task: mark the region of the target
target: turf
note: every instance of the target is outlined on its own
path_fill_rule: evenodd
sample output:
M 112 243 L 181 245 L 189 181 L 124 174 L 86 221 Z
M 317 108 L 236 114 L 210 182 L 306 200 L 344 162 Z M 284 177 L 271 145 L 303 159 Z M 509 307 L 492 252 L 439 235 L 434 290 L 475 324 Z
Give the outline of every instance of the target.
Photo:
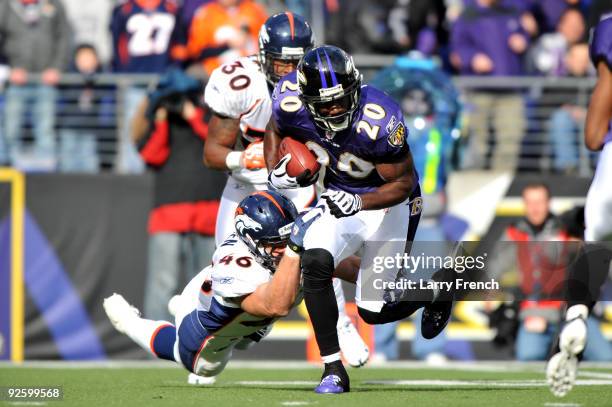
M 577 385 L 567 397 L 561 399 L 553 397 L 544 384 L 541 367 L 518 370 L 514 368 L 504 371 L 501 364 L 498 371 L 454 368 L 450 369 L 428 369 L 421 367 L 394 369 L 369 368 L 350 370 L 352 389 L 350 393 L 338 396 L 313 394 L 312 388 L 320 374 L 319 368 L 276 369 L 228 368 L 213 386 L 197 387 L 186 384 L 186 372 L 177 368 L 161 368 L 156 364 L 148 368 L 76 368 L 4 367 L 0 369 L 0 386 L 63 386 L 64 398 L 62 402 L 48 402 L 47 405 L 68 406 L 107 406 L 112 405 L 145 406 L 169 405 L 184 406 L 301 406 L 417 406 L 432 407 L 485 406 L 489 407 L 516 406 L 574 407 L 579 406 L 612 406 L 612 369 L 590 369 L 602 385 Z M 581 372 L 580 380 L 594 380 L 587 372 Z

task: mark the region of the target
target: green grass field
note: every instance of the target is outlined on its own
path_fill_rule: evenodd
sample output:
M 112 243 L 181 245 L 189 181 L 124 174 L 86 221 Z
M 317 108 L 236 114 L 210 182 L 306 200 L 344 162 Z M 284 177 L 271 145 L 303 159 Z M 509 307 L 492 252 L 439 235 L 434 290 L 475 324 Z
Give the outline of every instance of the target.
M 142 406 L 170 405 L 185 406 L 309 406 L 422 406 L 426 407 L 491 406 L 543 406 L 547 407 L 612 406 L 612 367 L 586 367 L 581 370 L 578 384 L 567 397 L 559 399 L 551 395 L 544 382 L 543 365 L 522 365 L 500 363 L 475 365 L 453 365 L 447 368 L 432 369 L 418 364 L 384 368 L 369 367 L 350 370 L 352 389 L 351 393 L 337 396 L 314 394 L 312 390 L 320 374 L 319 368 L 302 365 L 285 368 L 261 364 L 262 368 L 230 364 L 214 386 L 198 387 L 186 384 L 186 372 L 178 368 L 163 367 L 156 363 L 120 366 L 108 365 L 87 365 L 83 367 L 59 364 L 22 366 L 0 365 L 0 386 L 63 386 L 64 396 L 63 401 L 50 401 L 40 405 L 108 406 L 113 405 Z

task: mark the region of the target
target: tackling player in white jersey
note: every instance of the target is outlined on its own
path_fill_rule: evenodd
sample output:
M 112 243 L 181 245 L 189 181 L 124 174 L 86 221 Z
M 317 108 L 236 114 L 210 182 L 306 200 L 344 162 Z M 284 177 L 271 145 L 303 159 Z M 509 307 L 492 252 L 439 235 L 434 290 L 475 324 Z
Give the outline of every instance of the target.
M 585 242 L 612 241 L 612 224 L 610 220 L 612 213 L 612 190 L 609 184 L 612 173 L 612 13 L 603 16 L 591 36 L 590 55 L 598 74 L 598 79 L 589 104 L 585 128 L 585 144 L 592 151 L 601 151 L 595 175 L 588 193 L 585 210 Z M 547 367 L 547 379 L 552 392 L 557 396 L 563 396 L 572 389 L 575 380 L 579 356 L 585 348 L 587 336 L 587 318 L 598 297 L 600 288 L 604 282 L 608 271 L 611 257 L 609 245 L 592 244 L 587 246 L 583 256 L 584 262 L 570 269 L 568 280 L 568 308 L 566 314 L 566 322 L 559 336 L 559 351 L 550 360 Z M 585 295 L 581 295 L 585 287 L 590 287 Z
M 245 349 L 265 336 L 275 319 L 286 315 L 294 305 L 300 301 L 300 279 L 299 256 L 285 247 L 297 212 L 292 202 L 280 194 L 273 191 L 259 191 L 241 201 L 234 217 L 235 231 L 219 246 L 214 254 L 212 263 L 190 281 L 175 304 L 175 323 L 141 318 L 137 309 L 133 307 L 119 294 L 114 294 L 104 300 L 104 309 L 115 328 L 128 336 L 142 348 L 159 358 L 181 363 L 190 373 L 190 384 L 212 384 L 229 360 L 234 349 Z
M 204 155 L 204 162 L 208 167 L 231 172 L 222 196 L 216 227 L 216 242 L 219 246 L 233 230 L 233 215 L 239 202 L 252 192 L 267 189 L 267 172 L 264 160 L 262 139 L 272 111 L 271 91 L 281 77 L 295 70 L 299 59 L 314 46 L 314 39 L 310 26 L 301 16 L 288 12 L 274 15 L 265 22 L 259 33 L 260 51 L 259 57 L 244 57 L 218 68 L 212 73 L 205 90 L 205 102 L 212 112 Z M 334 280 L 334 289 L 340 312 L 337 328 L 343 356 L 350 365 L 358 367 L 367 362 L 369 350 L 345 312 L 345 302 L 340 281 Z M 314 204 L 317 197 L 315 187 L 309 187 L 282 191 L 300 211 Z M 245 150 L 241 151 L 234 150 L 239 139 Z

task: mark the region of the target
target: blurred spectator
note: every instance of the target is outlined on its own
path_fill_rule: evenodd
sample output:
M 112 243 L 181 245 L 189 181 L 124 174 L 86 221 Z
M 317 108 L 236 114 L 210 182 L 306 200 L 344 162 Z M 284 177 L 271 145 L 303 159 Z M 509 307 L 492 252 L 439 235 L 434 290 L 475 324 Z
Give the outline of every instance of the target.
M 307 0 L 284 0 L 284 4 L 287 9 L 295 14 L 301 15 L 307 21 L 311 21 L 311 1 Z M 340 0 L 326 0 L 327 3 L 332 3 L 337 2 Z
M 225 63 L 230 62 L 241 56 L 254 55 L 258 50 L 258 34 L 261 26 L 267 18 L 267 14 L 264 8 L 255 1 L 247 0 L 216 0 L 199 8 L 194 17 L 191 25 L 187 47 L 190 60 L 201 63 L 203 69 L 208 76 L 216 68 Z
M 578 97 L 575 93 L 568 95 L 566 90 L 560 89 L 555 101 L 562 105 L 552 113 L 548 126 L 548 132 L 554 156 L 553 167 L 555 171 L 563 173 L 575 173 L 578 169 L 582 173 L 588 173 L 590 168 L 589 159 L 591 155 L 587 150 L 582 142 L 581 137 L 586 116 L 586 108 L 579 102 Z M 570 77 L 584 77 L 592 73 L 592 67 L 589 60 L 589 52 L 587 43 L 577 43 L 570 47 L 564 57 L 564 70 Z
M 175 25 L 178 6 L 174 0 L 127 0 L 121 4 L 115 7 L 112 12 L 110 27 L 113 39 L 113 55 L 112 68 L 114 72 L 129 73 L 163 73 L 171 63 L 170 49 L 171 43 L 171 38 Z
M 519 24 L 519 15 L 515 8 L 508 7 L 497 0 L 476 0 L 475 4 L 467 7 L 453 25 L 451 39 L 451 62 L 463 75 L 510 76 L 523 75 L 522 56 L 528 46 L 528 36 Z M 465 165 L 471 167 L 483 167 L 488 145 L 490 119 L 495 132 L 496 144 L 492 156 L 492 168 L 516 170 L 520 150 L 521 140 L 526 127 L 525 112 L 523 98 L 513 90 L 488 88 L 480 91 L 474 91 L 468 98 L 473 105 L 473 113 L 470 118 L 470 143 Z
M 517 267 L 519 283 L 519 326 L 515 347 L 516 359 L 523 361 L 544 360 L 548 357 L 554 337 L 559 327 L 563 302 L 558 300 L 562 295 L 566 277 L 566 268 L 571 257 L 572 250 L 577 248 L 576 243 L 568 244 L 570 238 L 559 219 L 550 212 L 550 192 L 545 184 L 536 182 L 528 185 L 522 191 L 525 217 L 506 229 L 504 236 L 493 252 L 494 256 L 490 261 L 490 267 L 495 269 L 494 273 L 498 275 L 512 268 Z M 587 322 L 589 333 L 584 355 L 586 360 L 612 360 L 612 347 L 603 336 L 595 319 L 591 318 Z
M 174 0 L 127 0 L 113 9 L 110 26 L 113 39 L 113 55 L 112 68 L 114 72 L 123 73 L 163 73 L 171 63 L 170 51 L 172 34 L 175 27 L 178 6 Z M 144 166 L 130 140 L 129 124 L 139 104 L 146 92 L 144 87 L 128 86 L 123 93 L 123 110 L 122 127 L 119 131 L 118 156 L 116 165 L 119 172 L 130 173 L 136 173 L 144 171 Z
M 154 173 L 154 207 L 149 216 L 149 268 L 145 291 L 144 313 L 148 318 L 165 320 L 169 318 L 167 304 L 180 286 L 181 275 L 187 282 L 210 262 L 215 248 L 214 232 L 219 200 L 225 181 L 225 174 L 206 168 L 202 163 L 202 154 L 208 129 L 204 119 L 205 111 L 199 103 L 202 92 L 201 84 L 178 70 L 172 70 L 161 79 L 157 88 L 140 106 L 133 122 L 134 139 L 138 144 L 140 155 Z
M 444 23 L 446 8 L 443 0 L 383 0 L 375 2 L 365 0 L 337 2 L 334 7 L 328 8 L 331 21 L 327 34 L 327 41 L 338 44 L 353 52 L 372 52 L 397 53 L 415 49 L 429 55 L 433 54 L 440 45 L 447 43 L 447 35 Z
M 114 87 L 96 85 L 96 76 L 102 72 L 102 67 L 99 60 L 96 48 L 90 44 L 81 44 L 75 49 L 73 61 L 69 69 L 71 73 L 81 74 L 83 82 L 76 85 L 66 85 L 61 87 L 62 97 L 58 107 L 58 113 L 60 130 L 59 169 L 64 172 L 95 172 L 99 170 L 100 160 L 98 154 L 98 143 L 104 136 L 104 130 L 111 130 L 115 133 L 114 91 Z
M 599 22 L 603 15 L 608 14 L 612 12 L 612 3 L 608 0 L 591 0 L 588 8 L 587 17 L 587 26 L 588 30 L 595 27 Z
M 456 138 L 454 137 L 461 111 L 458 94 L 451 81 L 431 60 L 418 57 L 419 53 L 413 52 L 408 57 L 398 58 L 394 65 L 380 71 L 370 83 L 378 88 L 383 90 L 400 103 L 410 135 L 408 141 L 413 154 L 415 167 L 419 173 L 423 200 L 423 210 L 414 241 L 417 242 L 414 250 L 427 256 L 445 256 L 447 252 L 447 237 L 443 228 L 441 219 L 446 211 L 446 193 L 445 188 L 448 175 L 451 169 L 451 156 Z M 375 326 L 375 351 L 374 358 L 380 360 L 394 360 L 399 358 L 399 345 L 396 335 L 397 322 Z M 420 333 L 420 324 L 416 323 L 416 336 L 412 343 L 412 354 L 420 360 L 440 361 L 445 359 L 446 336 L 444 332 L 431 340 L 423 339 Z M 420 314 L 417 314 L 416 321 L 420 321 Z
M 568 8 L 561 16 L 557 25 L 556 32 L 552 33 L 543 34 L 532 47 L 528 54 L 528 64 L 530 73 L 540 74 L 552 76 L 561 76 L 567 74 L 566 62 L 568 50 L 582 39 L 585 33 L 585 24 L 584 17 L 578 9 L 572 8 Z
M 187 46 L 190 28 L 194 17 L 198 9 L 202 6 L 215 0 L 184 0 L 181 5 L 177 13 L 177 20 L 173 35 L 171 51 L 172 59 L 179 62 L 183 65 L 188 63 L 188 53 Z
M 85 43 L 94 45 L 98 53 L 100 60 L 105 65 L 110 63 L 112 50 L 111 43 L 111 36 L 108 30 L 111 15 L 111 11 L 115 2 L 107 0 L 62 0 L 66 9 L 66 12 L 74 32 L 74 44 L 83 44 Z
M 558 23 L 567 8 L 572 7 L 577 8 L 581 0 L 521 0 L 527 2 L 538 23 L 540 33 L 542 34 L 552 32 L 558 27 Z
M 6 101 L 4 123 L 4 134 L 11 164 L 37 170 L 52 170 L 56 167 L 55 107 L 57 92 L 56 86 L 69 59 L 70 27 L 63 6 L 59 0 L 7 0 L 0 3 L 0 53 L 5 55 L 11 69 L 9 79 L 10 84 L 6 93 Z M 34 161 L 27 163 L 21 160 L 23 151 L 22 128 L 24 122 L 26 106 L 31 103 L 31 114 L 35 140 Z M 37 84 L 29 83 L 32 74 L 41 74 L 41 82 Z

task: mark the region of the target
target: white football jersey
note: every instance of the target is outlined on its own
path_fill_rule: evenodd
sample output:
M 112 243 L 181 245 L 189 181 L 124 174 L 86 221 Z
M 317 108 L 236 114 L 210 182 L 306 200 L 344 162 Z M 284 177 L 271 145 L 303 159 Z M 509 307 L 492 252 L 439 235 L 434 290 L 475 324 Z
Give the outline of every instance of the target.
M 233 62 L 221 66 L 214 70 L 205 88 L 204 101 L 212 110 L 220 115 L 240 120 L 240 128 L 245 139 L 245 144 L 262 139 L 268 122 L 271 116 L 271 109 L 272 105 L 266 78 L 261 70 L 256 56 L 240 58 Z M 267 180 L 267 169 L 253 171 L 247 170 L 239 170 L 233 171 L 232 176 L 252 184 L 265 184 Z
M 218 352 L 273 323 L 275 319 L 251 315 L 241 310 L 239 305 L 234 302 L 234 298 L 250 294 L 255 291 L 258 286 L 269 281 L 272 276 L 270 271 L 257 262 L 246 246 L 236 235 L 232 233 L 226 240 L 215 252 L 213 256 L 213 264 L 207 267 L 193 279 L 198 280 L 194 285 L 199 287 L 197 308 L 200 320 L 217 324 L 221 327 L 214 331 L 208 341 L 203 354 Z
M 236 234 L 232 234 L 216 249 L 212 259 L 212 289 L 216 298 L 218 298 L 222 301 L 226 298 L 240 297 L 254 292 L 258 286 L 269 281 L 272 276 L 271 272 L 256 261 L 255 257 L 244 243 L 240 239 Z

